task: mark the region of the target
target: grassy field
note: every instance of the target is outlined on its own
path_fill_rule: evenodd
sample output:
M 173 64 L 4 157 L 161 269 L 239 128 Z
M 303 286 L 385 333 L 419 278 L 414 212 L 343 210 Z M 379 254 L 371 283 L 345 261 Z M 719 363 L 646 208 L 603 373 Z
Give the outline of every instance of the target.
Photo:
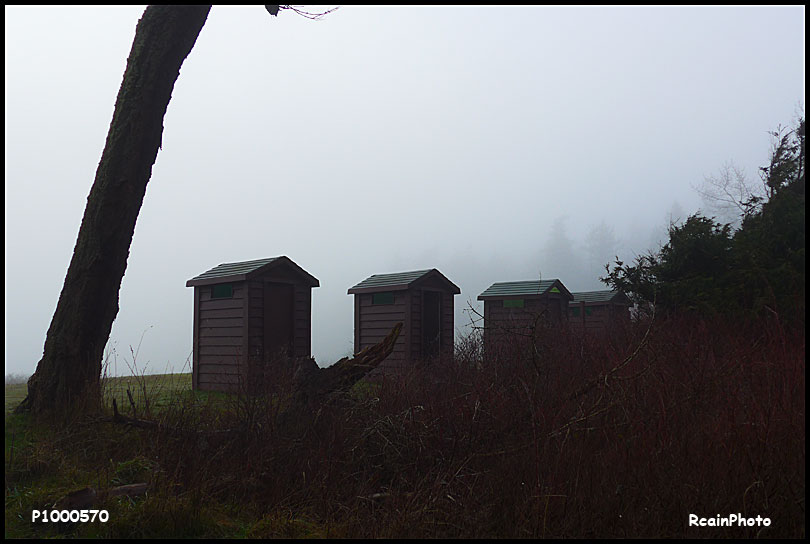
M 115 398 L 119 407 L 123 410 L 131 406 L 127 392 L 129 391 L 136 406 L 142 406 L 144 410 L 159 411 L 175 401 L 177 395 L 190 394 L 192 387 L 192 376 L 190 372 L 181 374 L 171 374 L 136 376 L 108 378 L 102 381 L 102 386 L 105 402 L 111 403 L 111 399 Z
M 5 413 L 8 414 L 24 399 L 27 393 L 27 384 L 24 383 L 20 384 L 5 384 Z
M 105 397 L 110 403 L 112 398 L 116 399 L 119 407 L 129 407 L 129 402 L 126 391 L 130 390 L 136 405 L 145 404 L 149 399 L 151 408 L 158 408 L 165 407 L 177 394 L 191 390 L 191 373 L 184 373 L 180 374 L 170 374 L 105 378 L 102 382 Z M 25 397 L 27 393 L 27 383 L 5 385 L 5 413 L 9 414 Z

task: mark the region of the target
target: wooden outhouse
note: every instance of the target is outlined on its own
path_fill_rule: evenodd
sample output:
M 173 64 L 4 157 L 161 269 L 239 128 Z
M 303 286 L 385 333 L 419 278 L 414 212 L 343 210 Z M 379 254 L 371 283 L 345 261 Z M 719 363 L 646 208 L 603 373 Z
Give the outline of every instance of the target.
M 573 297 L 559 279 L 522 281 L 494 283 L 476 298 L 484 302 L 484 342 L 485 350 L 489 350 L 502 341 L 513 343 L 527 337 L 536 323 L 549 324 L 562 324 L 568 320 L 568 306 Z M 537 321 L 538 315 L 541 321 Z
M 570 324 L 574 329 L 587 331 L 605 331 L 613 323 L 630 318 L 629 310 L 631 302 L 626 295 L 616 290 L 600 290 L 602 291 L 578 292 L 572 293 L 573 299 L 569 304 L 568 311 Z
M 373 275 L 349 289 L 348 294 L 354 294 L 354 348 L 356 353 L 383 340 L 397 322 L 402 322 L 403 326 L 392 353 L 384 363 L 385 368 L 397 367 L 407 361 L 426 359 L 444 354 L 452 355 L 454 344 L 454 295 L 460 294 L 460 289 L 436 269 Z
M 311 289 L 319 286 L 319 281 L 285 256 L 250 261 L 221 264 L 187 281 L 186 287 L 194 287 L 193 353 L 193 388 L 203 390 L 234 390 L 247 381 L 247 370 L 250 364 L 261 364 L 278 357 L 309 357 L 311 353 Z

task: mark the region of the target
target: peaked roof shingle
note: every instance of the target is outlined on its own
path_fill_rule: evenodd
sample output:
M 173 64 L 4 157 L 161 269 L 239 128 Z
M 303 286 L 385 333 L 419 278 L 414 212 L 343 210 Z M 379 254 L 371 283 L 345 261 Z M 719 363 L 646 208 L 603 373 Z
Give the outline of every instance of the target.
M 352 287 L 348 290 L 348 294 L 354 294 L 366 292 L 393 290 L 404 290 L 409 288 L 414 283 L 430 275 L 436 276 L 445 282 L 454 294 L 460 293 L 460 289 L 436 269 L 423 270 L 385 274 L 376 274 L 371 276 Z
M 543 295 L 550 291 L 555 285 L 562 288 L 561 292 L 571 295 L 559 279 L 550 279 L 548 280 L 535 280 L 508 282 L 500 282 L 494 283 L 477 297 L 478 300 L 502 298 L 517 296 L 534 296 Z
M 581 302 L 589 303 L 596 302 L 624 301 L 626 297 L 619 291 L 615 290 L 602 290 L 600 291 L 578 292 L 572 294 L 574 298 L 571 304 L 577 304 Z
M 220 264 L 213 268 L 187 281 L 186 286 L 202 285 L 220 282 L 231 281 L 242 281 L 257 273 L 262 269 L 268 269 L 278 265 L 286 264 L 290 266 L 307 280 L 312 287 L 319 287 L 319 281 L 308 273 L 286 256 L 275 257 L 255 260 Z

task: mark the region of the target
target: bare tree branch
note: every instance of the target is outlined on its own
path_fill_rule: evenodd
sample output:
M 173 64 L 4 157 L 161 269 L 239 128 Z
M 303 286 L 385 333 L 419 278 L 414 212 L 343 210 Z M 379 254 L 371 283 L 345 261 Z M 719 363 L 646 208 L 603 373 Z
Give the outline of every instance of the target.
M 302 6 L 285 5 L 271 6 L 266 5 L 265 7 L 270 14 L 276 16 L 280 10 L 288 9 L 306 18 L 313 20 L 318 20 L 326 15 L 335 11 L 340 8 L 337 6 L 324 12 L 316 13 L 308 12 L 300 9 Z
M 708 213 L 716 215 L 721 221 L 739 226 L 743 218 L 755 212 L 767 194 L 767 186 L 757 187 L 749 181 L 743 169 L 738 167 L 732 162 L 728 161 L 721 168 L 718 175 L 706 176 L 702 185 L 698 187 L 692 186 L 701 197 Z

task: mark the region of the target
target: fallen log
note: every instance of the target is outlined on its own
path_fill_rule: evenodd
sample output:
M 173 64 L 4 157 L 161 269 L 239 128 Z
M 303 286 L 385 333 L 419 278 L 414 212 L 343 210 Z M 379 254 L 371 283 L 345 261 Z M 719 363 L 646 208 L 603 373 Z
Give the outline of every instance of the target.
M 114 413 L 111 419 L 112 422 L 117 423 L 123 423 L 132 426 L 142 428 L 160 428 L 161 424 L 155 421 L 139 419 L 125 416 L 118 411 L 117 403 L 115 398 L 112 399 L 113 411 Z
M 304 380 L 298 380 L 298 387 L 311 398 L 321 397 L 340 392 L 345 392 L 378 366 L 392 353 L 402 328 L 403 324 L 399 321 L 382 341 L 375 345 L 367 347 L 356 354 L 351 358 L 345 357 L 329 367 L 322 368 L 318 367 L 310 371 Z
M 384 339 L 377 344 L 363 349 L 351 358 L 345 357 L 329 367 L 321 368 L 310 359 L 311 365 L 300 365 L 294 372 L 294 387 L 291 402 L 279 416 L 279 425 L 282 435 L 298 435 L 314 421 L 318 419 L 323 408 L 335 399 L 339 398 L 353 386 L 377 367 L 392 353 L 404 323 L 398 322 Z

